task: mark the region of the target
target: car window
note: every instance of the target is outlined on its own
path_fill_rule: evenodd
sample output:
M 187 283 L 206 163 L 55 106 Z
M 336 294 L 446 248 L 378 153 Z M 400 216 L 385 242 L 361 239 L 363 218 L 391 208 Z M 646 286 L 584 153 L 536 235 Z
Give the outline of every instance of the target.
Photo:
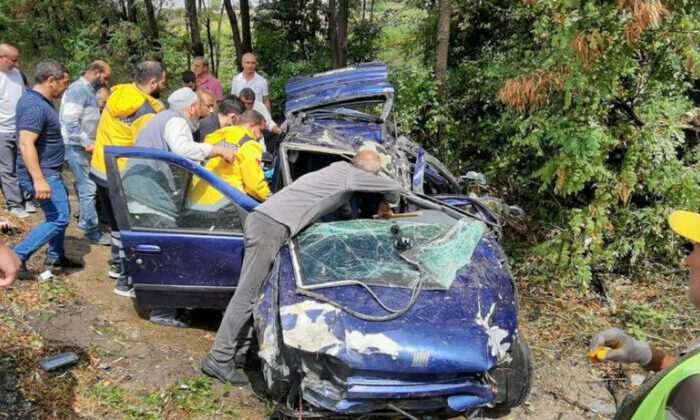
M 154 159 L 144 158 L 118 158 L 118 164 L 122 186 L 132 228 L 220 233 L 242 233 L 242 223 L 245 213 L 232 201 L 202 179 L 175 164 Z

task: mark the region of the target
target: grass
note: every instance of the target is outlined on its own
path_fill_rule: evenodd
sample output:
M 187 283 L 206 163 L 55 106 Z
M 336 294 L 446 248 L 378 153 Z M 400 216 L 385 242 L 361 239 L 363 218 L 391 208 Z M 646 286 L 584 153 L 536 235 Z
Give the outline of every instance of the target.
M 118 385 L 107 383 L 99 383 L 89 389 L 87 397 L 99 408 L 103 410 L 103 414 L 116 415 L 122 418 L 158 419 L 163 418 L 206 418 L 222 416 L 235 417 L 237 405 L 229 399 L 223 398 L 213 391 L 211 381 L 205 377 L 196 377 L 170 386 L 162 391 L 157 391 L 143 395 L 132 395 Z M 225 390 L 224 395 L 229 391 Z

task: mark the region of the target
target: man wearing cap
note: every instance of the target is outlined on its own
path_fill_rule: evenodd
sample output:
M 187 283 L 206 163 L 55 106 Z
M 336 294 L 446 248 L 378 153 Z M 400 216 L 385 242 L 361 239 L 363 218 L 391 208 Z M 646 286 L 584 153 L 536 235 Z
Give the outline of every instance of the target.
M 196 93 L 189 88 L 183 87 L 173 92 L 168 98 L 169 109 L 159 113 L 145 125 L 136 138 L 135 146 L 140 147 L 156 148 L 160 150 L 171 151 L 188 159 L 198 162 L 213 157 L 220 157 L 229 162 L 233 161 L 233 151 L 222 147 L 194 142 L 192 133 L 196 131 L 201 111 L 200 100 Z
M 235 151 L 215 145 L 196 143 L 193 138 L 201 112 L 200 100 L 195 92 L 185 86 L 177 90 L 168 97 L 169 109 L 159 113 L 145 125 L 136 137 L 135 146 L 169 151 L 196 162 L 215 157 L 219 157 L 232 164 Z M 174 182 L 168 168 L 147 160 L 135 160 L 128 164 L 122 178 L 125 188 L 129 188 L 136 201 L 143 197 L 143 202 L 150 203 L 160 223 L 168 222 L 174 204 L 167 190 Z M 181 328 L 189 325 L 185 322 L 177 318 L 177 309 L 157 309 L 150 312 L 150 321 L 157 324 Z M 162 225 L 161 227 L 174 227 L 174 218 L 170 218 L 173 226 Z M 128 185 L 135 185 L 132 189 Z
M 642 387 L 637 396 L 619 409 L 625 411 L 617 414 L 624 418 L 700 419 L 700 342 L 700 336 L 677 358 L 667 354 L 662 350 L 652 347 L 647 343 L 636 340 L 618 328 L 611 328 L 593 337 L 590 344 L 590 351 L 596 351 L 602 347 L 610 349 L 601 360 L 628 363 L 637 363 L 646 370 L 654 372 L 666 370 L 653 378 L 652 386 Z M 693 251 L 685 258 L 685 263 L 689 270 L 688 297 L 691 303 L 700 311 L 700 214 L 686 211 L 675 211 L 669 217 L 669 224 L 676 233 L 693 242 Z

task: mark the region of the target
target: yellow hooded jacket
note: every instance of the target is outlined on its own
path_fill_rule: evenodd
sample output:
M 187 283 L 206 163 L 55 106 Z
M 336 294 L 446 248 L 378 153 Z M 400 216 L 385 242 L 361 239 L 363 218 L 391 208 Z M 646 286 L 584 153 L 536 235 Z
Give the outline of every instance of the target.
M 234 164 L 230 164 L 221 157 L 210 158 L 204 168 L 213 172 L 223 180 L 240 191 L 260 201 L 264 201 L 271 193 L 265 180 L 261 165 L 262 157 L 262 146 L 255 140 L 255 136 L 248 128 L 241 126 L 233 126 L 220 129 L 210 134 L 204 139 L 205 143 L 223 147 L 236 148 Z M 212 209 L 217 209 L 225 205 L 226 201 L 221 193 L 204 182 L 195 179 L 192 186 L 191 201 L 195 203 L 195 207 L 202 207 Z
M 126 147 L 133 146 L 137 134 L 154 115 L 162 110 L 163 106 L 161 102 L 140 90 L 135 84 L 121 84 L 113 87 L 103 112 L 97 129 L 95 146 L 92 156 L 90 172 L 96 177 L 107 182 L 104 154 L 104 148 L 110 146 L 117 146 Z M 120 160 L 120 169 L 125 163 Z

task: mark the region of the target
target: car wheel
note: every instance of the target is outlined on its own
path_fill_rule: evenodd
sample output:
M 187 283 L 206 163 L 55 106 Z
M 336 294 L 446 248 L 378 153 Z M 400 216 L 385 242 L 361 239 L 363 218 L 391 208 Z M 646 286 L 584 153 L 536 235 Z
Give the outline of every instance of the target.
M 519 330 L 513 340 L 510 354 L 512 358 L 510 362 L 503 366 L 496 368 L 492 375 L 496 382 L 498 389 L 498 393 L 495 400 L 495 410 L 509 410 L 524 403 L 530 392 L 532 384 L 533 370 L 531 354 L 529 346 L 527 342 Z
M 283 378 L 281 374 L 277 371 L 266 361 L 262 359 L 262 372 L 266 387 L 267 396 L 272 400 L 276 402 L 286 402 L 290 389 L 289 381 Z

